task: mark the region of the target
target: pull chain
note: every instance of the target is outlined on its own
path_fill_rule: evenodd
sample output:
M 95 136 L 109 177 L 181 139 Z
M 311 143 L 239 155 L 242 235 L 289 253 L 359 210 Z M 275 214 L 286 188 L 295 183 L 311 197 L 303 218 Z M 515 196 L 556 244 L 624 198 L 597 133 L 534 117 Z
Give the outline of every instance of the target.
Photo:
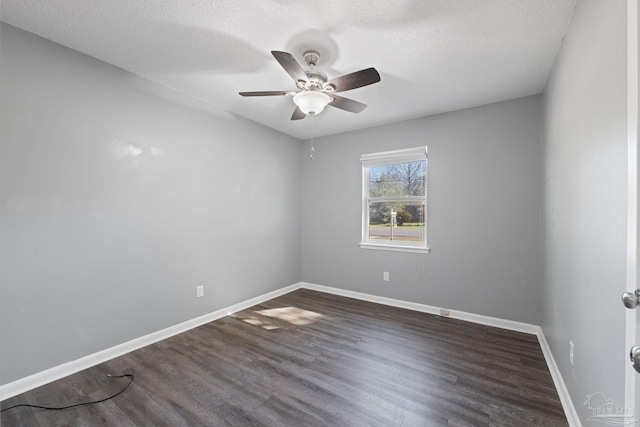
M 311 144 L 310 155 L 310 159 L 313 160 L 314 151 L 314 118 L 315 114 L 311 114 Z

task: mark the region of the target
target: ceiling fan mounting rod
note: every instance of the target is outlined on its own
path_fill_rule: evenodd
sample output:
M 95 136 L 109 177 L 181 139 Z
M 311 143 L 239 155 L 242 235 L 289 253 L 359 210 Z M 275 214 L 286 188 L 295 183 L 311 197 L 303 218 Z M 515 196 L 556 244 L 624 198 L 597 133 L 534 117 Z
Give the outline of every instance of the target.
M 306 64 L 311 68 L 315 67 L 318 63 L 320 58 L 320 54 L 317 51 L 313 50 L 308 50 L 303 53 L 303 57 L 305 61 Z

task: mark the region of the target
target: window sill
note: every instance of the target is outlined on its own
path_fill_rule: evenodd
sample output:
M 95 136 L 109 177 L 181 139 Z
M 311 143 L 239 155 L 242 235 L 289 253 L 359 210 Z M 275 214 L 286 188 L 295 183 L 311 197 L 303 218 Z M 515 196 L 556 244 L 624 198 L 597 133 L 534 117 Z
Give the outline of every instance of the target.
M 364 249 L 377 250 L 391 251 L 400 252 L 417 253 L 426 255 L 430 252 L 430 248 L 422 247 L 411 246 L 391 245 L 387 244 L 367 243 L 359 243 L 360 248 Z

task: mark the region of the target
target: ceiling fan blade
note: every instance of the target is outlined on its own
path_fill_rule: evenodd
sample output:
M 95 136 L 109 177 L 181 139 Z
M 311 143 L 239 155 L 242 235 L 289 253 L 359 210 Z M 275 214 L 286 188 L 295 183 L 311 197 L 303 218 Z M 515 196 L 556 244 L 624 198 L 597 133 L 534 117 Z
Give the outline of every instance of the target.
M 293 78 L 297 85 L 299 81 L 308 83 L 308 78 L 303 68 L 295 59 L 291 54 L 287 52 L 277 51 L 271 51 L 272 54 L 289 75 Z
M 351 99 L 343 97 L 333 94 L 329 95 L 333 98 L 329 105 L 350 112 L 355 113 L 359 113 L 365 109 L 367 105 Z
M 333 87 L 335 92 L 341 92 L 354 89 L 375 83 L 380 82 L 380 76 L 375 68 L 369 68 L 341 76 L 333 79 L 324 84 L 324 88 Z
M 291 120 L 298 120 L 303 119 L 307 116 L 306 115 L 299 107 L 296 107 L 291 117 Z
M 256 91 L 254 92 L 240 92 L 238 93 L 242 96 L 248 97 L 253 96 L 282 96 L 291 95 L 295 93 L 296 92 L 290 91 Z

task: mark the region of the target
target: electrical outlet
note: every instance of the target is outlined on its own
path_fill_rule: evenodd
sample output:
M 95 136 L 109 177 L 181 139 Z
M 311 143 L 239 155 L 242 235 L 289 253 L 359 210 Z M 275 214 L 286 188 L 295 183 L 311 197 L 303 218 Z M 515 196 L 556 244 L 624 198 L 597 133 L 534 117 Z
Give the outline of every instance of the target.
M 441 308 L 440 311 L 440 315 L 443 316 L 449 316 L 450 314 L 449 310 L 447 309 Z
M 196 297 L 199 298 L 204 296 L 204 286 L 202 285 L 198 286 L 197 285 L 196 292 Z
M 570 364 L 573 366 L 574 362 L 574 344 L 571 340 L 570 342 L 569 357 Z
M 389 281 L 390 279 L 389 272 L 385 272 L 387 271 L 383 272 L 383 280 L 385 281 Z

